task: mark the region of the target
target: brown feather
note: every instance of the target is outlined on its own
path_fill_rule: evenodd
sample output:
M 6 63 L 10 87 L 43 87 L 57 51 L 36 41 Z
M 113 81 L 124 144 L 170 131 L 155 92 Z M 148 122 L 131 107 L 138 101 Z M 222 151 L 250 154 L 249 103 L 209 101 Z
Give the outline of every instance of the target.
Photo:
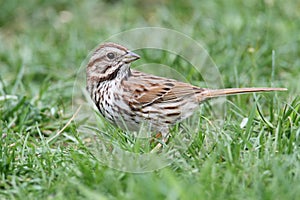
M 263 92 L 280 91 L 285 91 L 288 89 L 284 88 L 272 88 L 259 87 L 255 88 L 235 88 L 217 89 L 205 89 L 205 91 L 201 93 L 202 94 L 198 97 L 199 101 L 203 100 L 203 97 L 205 97 L 205 99 L 215 98 L 215 97 L 231 95 L 247 93 L 259 92 Z
M 193 98 L 197 99 L 198 103 L 204 100 L 216 97 L 230 95 L 246 93 L 260 92 L 283 91 L 288 90 L 285 88 L 263 88 L 265 87 L 257 88 L 239 88 L 217 89 L 209 89 L 196 87 L 191 85 L 187 83 L 181 82 L 171 79 L 156 76 L 144 73 L 136 70 L 132 70 L 131 76 L 127 80 L 123 82 L 124 86 L 129 89 L 133 99 L 138 102 L 142 104 L 150 104 L 154 102 L 162 102 L 171 101 L 182 98 Z
M 123 85 L 126 89 L 130 91 L 134 100 L 143 104 L 150 104 L 157 101 L 161 102 L 166 101 L 170 101 L 182 98 L 196 97 L 195 95 L 200 92 L 204 91 L 203 89 L 193 86 L 187 83 L 180 82 L 172 79 L 164 78 L 146 74 L 138 71 L 132 70 L 131 75 L 127 80 L 123 81 Z M 143 76 L 143 78 L 140 77 Z

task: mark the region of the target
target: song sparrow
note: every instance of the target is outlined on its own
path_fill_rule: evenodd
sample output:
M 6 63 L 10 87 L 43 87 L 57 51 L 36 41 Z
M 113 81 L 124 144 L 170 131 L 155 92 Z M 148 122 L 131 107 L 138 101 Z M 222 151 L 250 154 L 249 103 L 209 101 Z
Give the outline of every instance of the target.
M 181 82 L 175 80 L 157 76 L 130 69 L 130 63 L 140 58 L 140 56 L 130 51 L 126 48 L 120 45 L 112 43 L 105 43 L 95 50 L 89 61 L 86 69 L 87 77 L 87 89 L 91 97 L 101 114 L 112 123 L 124 128 L 135 131 L 139 130 L 141 123 L 148 122 L 151 130 L 157 132 L 161 133 L 164 141 L 168 138 L 168 134 L 169 126 L 186 118 L 192 115 L 200 103 L 211 98 L 226 95 L 254 92 L 279 91 L 287 90 L 284 88 L 240 88 L 214 89 L 200 88 L 187 83 Z

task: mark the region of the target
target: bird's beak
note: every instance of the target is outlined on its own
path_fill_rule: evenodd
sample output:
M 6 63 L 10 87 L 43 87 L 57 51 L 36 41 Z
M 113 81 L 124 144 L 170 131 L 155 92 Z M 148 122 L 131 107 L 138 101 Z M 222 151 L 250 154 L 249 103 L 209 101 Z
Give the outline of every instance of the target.
M 140 56 L 139 55 L 132 52 L 128 51 L 124 56 L 122 60 L 126 63 L 130 63 L 140 58 Z

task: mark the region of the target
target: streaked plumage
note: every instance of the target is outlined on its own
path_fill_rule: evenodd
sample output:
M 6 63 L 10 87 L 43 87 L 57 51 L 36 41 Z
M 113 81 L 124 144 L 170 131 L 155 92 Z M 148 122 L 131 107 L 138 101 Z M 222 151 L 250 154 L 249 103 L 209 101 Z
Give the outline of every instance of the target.
M 91 57 L 87 67 L 87 89 L 100 112 L 107 120 L 121 127 L 125 127 L 131 130 L 139 130 L 141 123 L 146 122 L 150 125 L 152 131 L 162 132 L 164 138 L 167 137 L 169 126 L 186 118 L 191 116 L 201 102 L 208 99 L 220 96 L 234 94 L 254 92 L 277 91 L 287 90 L 284 88 L 236 88 L 212 90 L 198 87 L 171 79 L 160 77 L 130 69 L 130 63 L 140 58 L 138 55 L 131 52 L 124 47 L 113 43 L 105 43 L 95 50 L 94 54 Z

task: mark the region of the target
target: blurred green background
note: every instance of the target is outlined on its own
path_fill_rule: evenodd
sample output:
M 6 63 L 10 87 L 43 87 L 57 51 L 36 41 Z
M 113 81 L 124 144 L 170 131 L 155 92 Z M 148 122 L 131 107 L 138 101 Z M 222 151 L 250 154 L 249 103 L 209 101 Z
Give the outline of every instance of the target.
M 0 198 L 8 199 L 173 199 L 295 199 L 300 196 L 299 136 L 300 52 L 300 1 L 258 0 L 249 1 L 227 0 L 204 1 L 198 0 L 173 1 L 169 0 L 131 0 L 79 1 L 55 0 L 51 1 L 31 0 L 1 0 L 0 5 L 0 112 L 0 156 Z M 71 109 L 73 85 L 77 71 L 92 49 L 112 35 L 134 28 L 150 27 L 148 26 L 162 27 L 176 30 L 189 36 L 197 41 L 205 43 L 205 47 L 221 72 L 225 87 L 266 86 L 288 87 L 288 92 L 278 94 L 277 104 L 270 108 L 266 105 L 265 116 L 275 127 L 266 125 L 257 112 L 253 117 L 251 113 L 255 107 L 249 97 L 233 97 L 235 103 L 240 109 L 240 115 L 253 119 L 253 127 L 257 125 L 266 132 L 253 131 L 250 123 L 249 130 L 261 142 L 256 149 L 252 139 L 240 137 L 246 131 L 238 126 L 240 121 L 228 121 L 228 137 L 212 138 L 217 147 L 208 152 L 203 147 L 201 136 L 178 163 L 157 172 L 142 174 L 133 174 L 121 172 L 105 167 L 96 162 L 82 149 L 84 145 L 76 131 L 76 125 L 72 123 L 64 130 L 64 134 L 50 145 L 46 141 L 49 135 L 53 135 L 65 125 L 73 114 Z M 182 73 L 192 82 L 199 79 L 187 70 Z M 145 62 L 150 62 L 152 57 L 146 57 Z M 245 152 L 244 146 L 253 148 Z M 12 95 L 5 101 L 4 95 Z M 227 146 L 226 141 L 232 145 Z

